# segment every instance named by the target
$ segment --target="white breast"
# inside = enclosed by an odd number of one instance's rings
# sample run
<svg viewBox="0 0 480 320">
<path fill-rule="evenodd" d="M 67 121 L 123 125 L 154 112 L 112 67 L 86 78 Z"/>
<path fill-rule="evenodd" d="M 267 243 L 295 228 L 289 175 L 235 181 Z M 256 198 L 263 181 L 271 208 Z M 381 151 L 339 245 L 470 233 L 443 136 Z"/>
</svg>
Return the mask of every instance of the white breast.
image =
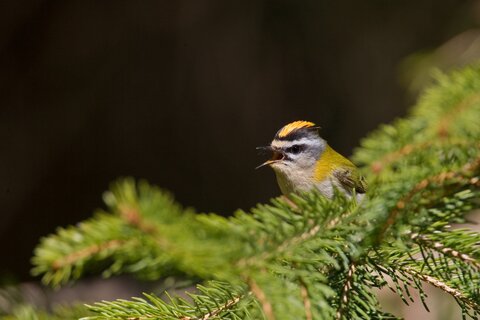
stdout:
<svg viewBox="0 0 480 320">
<path fill-rule="evenodd" d="M 313 178 L 311 173 L 307 172 L 303 174 L 299 171 L 288 168 L 283 168 L 285 169 L 281 171 L 275 169 L 275 172 L 279 186 L 283 194 L 288 194 L 294 192 L 302 192 L 310 190 L 315 186 Z"/>
<path fill-rule="evenodd" d="M 296 172 L 290 176 L 288 171 L 281 172 L 275 171 L 278 183 L 282 193 L 287 194 L 294 192 L 301 192 L 308 191 L 315 187 L 325 196 L 330 199 L 334 196 L 335 188 L 341 191 L 343 191 L 346 196 L 350 198 L 352 195 L 350 190 L 346 190 L 340 183 L 336 178 L 332 177 L 326 179 L 320 182 L 314 182 L 313 178 L 309 175 L 300 175 Z M 356 194 L 357 203 L 363 199 L 364 195 L 365 194 Z"/>
<path fill-rule="evenodd" d="M 343 192 L 348 198 L 352 198 L 352 190 L 348 190 L 344 188 L 338 180 L 333 177 L 326 179 L 323 181 L 316 184 L 317 189 L 324 195 L 329 198 L 331 199 L 334 195 L 335 191 L 334 192 L 335 188 Z M 363 199 L 364 195 L 365 194 L 361 194 L 357 193 L 356 198 L 357 202 L 359 202 Z"/>
</svg>

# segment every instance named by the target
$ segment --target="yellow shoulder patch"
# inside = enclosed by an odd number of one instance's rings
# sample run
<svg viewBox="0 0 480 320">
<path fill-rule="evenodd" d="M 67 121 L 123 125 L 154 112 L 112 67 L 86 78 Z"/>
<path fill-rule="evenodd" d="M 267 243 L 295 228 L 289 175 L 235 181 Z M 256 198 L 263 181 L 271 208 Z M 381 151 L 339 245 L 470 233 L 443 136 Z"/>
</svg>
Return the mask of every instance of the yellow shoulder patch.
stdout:
<svg viewBox="0 0 480 320">
<path fill-rule="evenodd" d="M 287 136 L 294 131 L 299 129 L 304 128 L 314 127 L 316 125 L 314 123 L 306 121 L 295 121 L 284 126 L 278 133 L 278 137 L 282 138 Z"/>
<path fill-rule="evenodd" d="M 348 159 L 344 157 L 337 152 L 328 145 L 318 161 L 315 169 L 314 174 L 315 181 L 320 182 L 332 175 L 332 174 L 338 167 L 345 168 L 352 168 L 356 169 L 355 165 Z"/>
</svg>

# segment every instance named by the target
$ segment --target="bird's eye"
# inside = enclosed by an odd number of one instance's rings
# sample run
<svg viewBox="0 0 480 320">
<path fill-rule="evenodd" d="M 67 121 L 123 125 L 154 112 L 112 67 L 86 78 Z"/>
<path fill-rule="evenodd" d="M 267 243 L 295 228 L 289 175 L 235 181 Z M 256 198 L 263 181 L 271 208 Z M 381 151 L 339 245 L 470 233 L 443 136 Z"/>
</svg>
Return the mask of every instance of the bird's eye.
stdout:
<svg viewBox="0 0 480 320">
<path fill-rule="evenodd" d="M 294 145 L 286 149 L 287 152 L 293 154 L 297 154 L 302 151 L 302 147 L 299 145 Z"/>
</svg>

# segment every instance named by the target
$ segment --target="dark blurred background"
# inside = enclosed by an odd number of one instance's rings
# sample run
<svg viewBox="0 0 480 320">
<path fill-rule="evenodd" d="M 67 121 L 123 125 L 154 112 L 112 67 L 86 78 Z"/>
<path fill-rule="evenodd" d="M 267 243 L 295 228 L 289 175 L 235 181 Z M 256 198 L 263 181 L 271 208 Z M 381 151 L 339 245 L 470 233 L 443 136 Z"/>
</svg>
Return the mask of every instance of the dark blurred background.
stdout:
<svg viewBox="0 0 480 320">
<path fill-rule="evenodd" d="M 2 253 L 0 274 L 28 281 L 32 251 L 39 238 L 54 231 L 56 227 L 75 223 L 90 216 L 94 209 L 102 206 L 101 195 L 111 181 L 121 176 L 143 178 L 174 193 L 178 201 L 199 211 L 228 215 L 238 208 L 247 209 L 279 193 L 273 174 L 269 169 L 254 171 L 254 167 L 264 159 L 256 154 L 255 147 L 269 142 L 278 128 L 288 122 L 301 119 L 314 121 L 321 126 L 323 136 L 342 153 L 350 155 L 362 136 L 382 123 L 403 115 L 416 98 L 411 74 L 443 61 L 446 66 L 459 55 L 451 52 L 432 62 L 417 53 L 433 52 L 458 35 L 476 29 L 480 7 L 477 1 L 439 0 L 371 0 L 367 1 L 277 0 L 178 0 L 174 1 L 146 0 L 52 0 L 10 1 L 0 2 L 0 242 Z"/>
</svg>

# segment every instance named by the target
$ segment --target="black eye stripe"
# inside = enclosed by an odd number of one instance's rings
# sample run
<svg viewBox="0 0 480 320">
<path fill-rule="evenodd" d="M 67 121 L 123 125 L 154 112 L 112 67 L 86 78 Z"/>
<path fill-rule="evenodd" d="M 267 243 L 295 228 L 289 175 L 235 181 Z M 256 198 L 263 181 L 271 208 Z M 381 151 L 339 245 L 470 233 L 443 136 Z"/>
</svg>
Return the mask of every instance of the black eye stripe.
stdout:
<svg viewBox="0 0 480 320">
<path fill-rule="evenodd" d="M 297 154 L 301 152 L 305 149 L 305 145 L 303 144 L 295 144 L 297 145 L 293 145 L 285 149 L 285 151 L 286 153 Z"/>
</svg>

